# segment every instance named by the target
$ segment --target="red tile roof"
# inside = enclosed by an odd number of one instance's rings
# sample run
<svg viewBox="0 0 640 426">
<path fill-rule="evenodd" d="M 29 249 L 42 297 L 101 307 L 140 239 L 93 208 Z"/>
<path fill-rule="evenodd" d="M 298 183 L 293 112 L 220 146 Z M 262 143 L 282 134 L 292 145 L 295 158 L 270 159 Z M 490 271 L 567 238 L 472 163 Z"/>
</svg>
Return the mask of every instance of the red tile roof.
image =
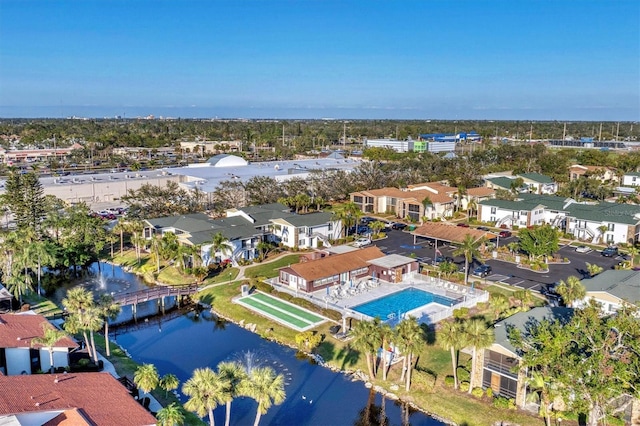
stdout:
<svg viewBox="0 0 640 426">
<path fill-rule="evenodd" d="M 86 419 L 81 410 L 75 409 L 69 409 L 61 413 L 52 419 L 43 424 L 43 426 L 92 426 L 92 424 Z"/>
<path fill-rule="evenodd" d="M 0 314 L 0 348 L 30 348 L 33 338 L 43 336 L 43 327 L 54 328 L 42 315 L 16 314 Z M 61 347 L 74 348 L 78 346 L 76 342 L 68 336 L 56 342 L 55 347 Z M 40 348 L 40 345 L 34 345 L 33 348 Z"/>
<path fill-rule="evenodd" d="M 307 281 L 314 281 L 314 280 L 331 276 L 361 268 L 369 268 L 367 261 L 385 256 L 383 252 L 377 247 L 374 246 L 345 253 L 332 255 L 319 259 L 291 265 L 289 268 L 295 272 L 295 274 L 303 278 Z"/>
<path fill-rule="evenodd" d="M 476 187 L 472 188 L 468 188 L 466 193 L 470 196 L 481 197 L 485 196 L 489 196 L 495 194 L 495 190 L 491 188 L 487 187 Z"/>
<path fill-rule="evenodd" d="M 104 426 L 118 426 L 127 425 L 136 426 L 156 424 L 156 419 L 137 402 L 132 398 L 127 389 L 108 373 L 76 373 L 70 374 L 51 375 L 47 374 L 33 375 L 0 376 L 0 415 L 7 415 L 25 413 L 78 409 L 89 424 Z M 71 422 L 73 414 L 69 413 L 68 421 Z M 84 423 L 57 423 L 61 424 L 82 424 Z"/>
</svg>

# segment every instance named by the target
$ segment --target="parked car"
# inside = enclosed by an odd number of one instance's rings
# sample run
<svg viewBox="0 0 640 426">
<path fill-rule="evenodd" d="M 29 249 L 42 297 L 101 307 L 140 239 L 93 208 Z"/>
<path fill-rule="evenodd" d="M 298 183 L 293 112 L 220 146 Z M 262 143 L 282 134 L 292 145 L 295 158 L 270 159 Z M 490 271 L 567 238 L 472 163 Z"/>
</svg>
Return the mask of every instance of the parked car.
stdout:
<svg viewBox="0 0 640 426">
<path fill-rule="evenodd" d="M 484 265 L 480 265 L 473 270 L 473 275 L 475 275 L 483 278 L 487 276 L 491 273 L 492 269 L 490 265 L 482 264 Z"/>
<path fill-rule="evenodd" d="M 437 264 L 445 262 L 454 262 L 454 259 L 450 257 L 446 257 L 442 255 L 436 255 L 434 259 L 434 263 Z"/>
<path fill-rule="evenodd" d="M 479 226 L 478 228 L 477 226 L 477 230 L 483 231 L 487 231 L 491 230 L 487 227 L 483 226 Z"/>
<path fill-rule="evenodd" d="M 578 253 L 587 253 L 592 250 L 587 246 L 583 245 L 579 245 L 581 246 L 576 247 L 575 251 Z"/>
<path fill-rule="evenodd" d="M 461 222 L 456 225 L 459 227 L 463 227 L 468 228 L 469 226 L 469 224 L 462 222 Z"/>
<path fill-rule="evenodd" d="M 396 222 L 391 225 L 391 227 L 392 229 L 397 230 L 402 230 L 406 228 L 407 226 L 408 225 L 403 223 L 397 222 Z"/>
<path fill-rule="evenodd" d="M 602 256 L 609 257 L 617 256 L 618 254 L 618 248 L 616 247 L 607 247 L 601 252 Z"/>
<path fill-rule="evenodd" d="M 367 238 L 358 238 L 353 244 L 354 247 L 358 247 L 358 248 L 366 246 L 371 244 L 372 243 L 371 239 Z"/>
<path fill-rule="evenodd" d="M 505 230 L 501 231 L 500 230 L 499 236 L 503 238 L 506 238 L 512 236 L 512 235 L 511 231 Z"/>
</svg>

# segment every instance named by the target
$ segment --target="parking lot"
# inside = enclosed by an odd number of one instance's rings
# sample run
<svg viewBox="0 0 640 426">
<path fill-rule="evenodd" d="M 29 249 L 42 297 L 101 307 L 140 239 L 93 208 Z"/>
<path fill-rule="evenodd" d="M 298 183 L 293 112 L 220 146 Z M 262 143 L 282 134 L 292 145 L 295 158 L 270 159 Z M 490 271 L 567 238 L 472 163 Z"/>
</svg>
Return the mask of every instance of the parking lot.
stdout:
<svg viewBox="0 0 640 426">
<path fill-rule="evenodd" d="M 605 270 L 613 268 L 626 257 L 622 256 L 603 257 L 600 251 L 590 251 L 586 253 L 577 253 L 573 246 L 562 246 L 558 252 L 559 257 L 570 259 L 568 264 L 550 264 L 548 273 L 541 273 L 519 268 L 514 264 L 507 262 L 491 259 L 486 262 L 492 269 L 491 273 L 483 278 L 474 277 L 484 282 L 499 281 L 513 286 L 538 292 L 547 285 L 567 278 L 573 275 L 581 278 L 586 275 L 586 263 L 599 265 Z M 398 254 L 406 256 L 414 256 L 423 263 L 433 264 L 436 248 L 429 245 L 429 241 L 419 237 L 414 245 L 412 234 L 406 232 L 394 230 L 387 233 L 388 238 L 372 242 L 386 254 Z M 451 257 L 460 268 L 464 268 L 464 258 L 460 256 L 453 256 L 454 247 L 440 241 L 438 249 L 444 257 Z M 500 246 L 517 240 L 516 236 L 507 238 L 500 238 Z M 475 260 L 470 266 L 470 272 L 481 263 Z"/>
</svg>

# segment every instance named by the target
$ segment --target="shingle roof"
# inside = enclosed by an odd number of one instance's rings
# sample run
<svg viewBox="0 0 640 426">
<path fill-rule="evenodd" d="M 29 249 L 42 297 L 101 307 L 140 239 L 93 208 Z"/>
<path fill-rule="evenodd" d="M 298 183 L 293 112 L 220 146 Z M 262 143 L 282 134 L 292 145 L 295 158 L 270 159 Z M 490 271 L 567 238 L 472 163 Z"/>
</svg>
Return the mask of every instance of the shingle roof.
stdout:
<svg viewBox="0 0 640 426">
<path fill-rule="evenodd" d="M 79 374 L 43 375 L 30 375 L 0 376 L 0 414 L 5 415 L 59 410 L 80 409 L 85 418 L 92 424 L 104 426 L 139 425 L 156 425 L 156 419 L 131 397 L 127 389 L 108 373 L 77 373 Z"/>
<path fill-rule="evenodd" d="M 332 255 L 319 259 L 292 265 L 289 268 L 299 276 L 308 281 L 311 281 L 331 276 L 361 268 L 369 267 L 367 261 L 385 256 L 383 252 L 377 247 L 373 246 L 346 253 Z"/>
<path fill-rule="evenodd" d="M 43 327 L 55 329 L 42 315 L 10 314 L 0 314 L 0 348 L 31 348 L 33 339 L 37 337 L 43 337 Z M 56 342 L 55 347 L 75 348 L 79 345 L 70 337 L 66 337 Z M 41 345 L 34 345 L 33 348 L 41 348 Z"/>
<path fill-rule="evenodd" d="M 500 345 L 514 354 L 517 354 L 516 350 L 509 341 L 508 336 L 508 332 L 510 328 L 515 327 L 523 333 L 528 322 L 540 322 L 544 319 L 565 321 L 571 318 L 574 309 L 562 307 L 553 307 L 547 306 L 545 307 L 537 307 L 525 312 L 520 312 L 495 324 L 494 340 L 496 344 Z"/>
<path fill-rule="evenodd" d="M 308 226 L 316 226 L 324 224 L 330 222 L 332 217 L 332 213 L 326 212 L 313 212 L 315 213 L 303 214 L 291 214 L 282 218 L 285 221 L 296 227 Z"/>
<path fill-rule="evenodd" d="M 624 270 L 608 270 L 591 278 L 585 279 L 581 281 L 587 292 L 605 292 L 634 304 L 640 304 L 640 271 Z"/>
<path fill-rule="evenodd" d="M 508 210 L 514 210 L 531 211 L 535 209 L 539 206 L 543 206 L 551 210 L 566 211 L 569 205 L 573 205 L 574 201 L 572 199 L 558 196 L 522 193 L 524 194 L 518 194 L 516 200 L 509 200 L 493 199 L 481 201 L 479 204 L 493 206 Z"/>
<path fill-rule="evenodd" d="M 518 174 L 518 176 L 526 180 L 530 180 L 539 183 L 554 183 L 553 179 L 545 175 L 538 173 L 521 173 L 523 174 Z"/>
<path fill-rule="evenodd" d="M 486 187 L 476 187 L 474 188 L 468 188 L 467 191 L 467 195 L 471 196 L 480 197 L 494 195 L 496 191 L 492 188 Z"/>
<path fill-rule="evenodd" d="M 640 172 L 628 172 L 623 175 L 625 176 L 631 176 L 640 177 Z"/>
<path fill-rule="evenodd" d="M 427 237 L 445 241 L 456 242 L 462 242 L 467 235 L 471 235 L 476 240 L 484 237 L 488 234 L 485 232 L 470 228 L 460 227 L 445 223 L 426 222 L 411 233 L 420 236 Z"/>
<path fill-rule="evenodd" d="M 595 222 L 605 222 L 625 224 L 630 225 L 634 225 L 640 222 L 640 206 L 629 204 L 623 204 L 605 202 L 594 205 L 572 204 L 567 208 L 570 216 L 579 219 Z"/>
</svg>

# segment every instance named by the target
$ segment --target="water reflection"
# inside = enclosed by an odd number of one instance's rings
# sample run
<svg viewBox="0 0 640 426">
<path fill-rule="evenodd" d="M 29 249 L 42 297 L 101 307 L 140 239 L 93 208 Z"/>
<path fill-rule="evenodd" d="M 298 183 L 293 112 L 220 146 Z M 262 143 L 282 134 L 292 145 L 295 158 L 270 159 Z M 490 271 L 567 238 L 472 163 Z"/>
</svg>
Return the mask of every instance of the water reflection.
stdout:
<svg viewBox="0 0 640 426">
<path fill-rule="evenodd" d="M 155 364 L 161 375 L 173 372 L 183 383 L 190 378 L 194 368 L 210 367 L 215 368 L 221 361 L 240 361 L 249 369 L 262 365 L 269 366 L 285 376 L 287 398 L 282 405 L 270 408 L 261 421 L 262 424 L 289 425 L 371 425 L 375 424 L 396 425 L 440 425 L 443 424 L 421 413 L 410 413 L 402 404 L 391 404 L 365 387 L 362 382 L 353 382 L 343 374 L 335 373 L 306 359 L 302 360 L 297 359 L 295 350 L 264 340 L 258 336 L 231 323 L 226 324 L 224 329 L 216 328 L 216 316 L 207 311 L 193 312 L 168 321 L 162 321 L 161 332 L 157 325 L 120 334 L 116 338 L 117 342 L 125 348 L 137 362 Z M 234 425 L 253 424 L 256 402 L 248 398 L 240 398 L 233 401 L 231 417 Z M 216 421 L 220 424 L 224 421 L 225 410 L 223 406 L 215 410 Z M 185 398 L 180 394 L 183 403 Z"/>
</svg>

